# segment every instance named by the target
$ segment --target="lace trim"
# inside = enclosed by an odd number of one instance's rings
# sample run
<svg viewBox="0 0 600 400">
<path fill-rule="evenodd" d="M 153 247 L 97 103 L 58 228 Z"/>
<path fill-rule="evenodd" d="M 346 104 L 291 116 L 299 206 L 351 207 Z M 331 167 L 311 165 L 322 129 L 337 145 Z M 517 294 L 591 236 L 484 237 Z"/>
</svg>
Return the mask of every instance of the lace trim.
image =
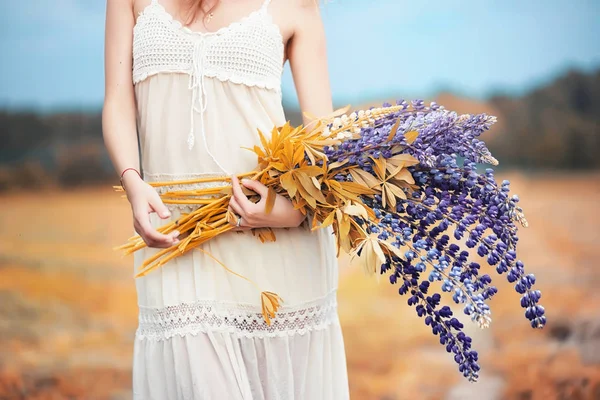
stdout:
<svg viewBox="0 0 600 400">
<path fill-rule="evenodd" d="M 237 336 L 251 338 L 282 337 L 305 334 L 312 331 L 325 329 L 331 325 L 338 324 L 336 292 L 335 290 L 324 297 L 301 305 L 290 307 L 282 306 L 276 315 L 271 321 L 271 325 L 267 325 L 262 316 L 260 307 L 248 304 L 225 303 L 213 301 L 199 301 L 192 303 L 182 303 L 177 305 L 158 308 L 139 306 L 139 324 L 135 338 L 158 341 L 166 340 L 176 336 L 184 336 L 210 332 L 226 332 Z"/>
<path fill-rule="evenodd" d="M 143 172 L 144 180 L 148 182 L 161 182 L 178 180 L 185 180 L 201 178 L 222 178 L 224 177 L 223 173 L 189 173 L 179 174 L 157 173 L 151 173 Z M 160 195 L 170 191 L 181 190 L 190 190 L 230 186 L 230 183 L 217 180 L 216 181 L 190 184 L 181 184 L 160 186 L 155 188 Z M 174 204 L 166 203 L 167 208 L 171 210 L 177 209 L 183 212 L 191 212 L 200 207 L 198 205 L 178 204 Z M 204 196 L 196 196 L 199 198 L 210 198 L 211 194 Z"/>
<path fill-rule="evenodd" d="M 281 95 L 282 94 L 280 82 L 279 80 L 265 81 L 254 80 L 238 76 L 227 71 L 216 71 L 208 72 L 208 71 L 204 73 L 205 77 L 214 78 L 222 82 L 229 82 L 240 85 L 274 91 Z M 164 73 L 177 73 L 189 75 L 193 74 L 192 70 L 187 68 L 143 67 L 143 70 L 138 70 L 134 75 L 133 83 L 136 84 L 143 81 L 152 76 Z"/>
</svg>

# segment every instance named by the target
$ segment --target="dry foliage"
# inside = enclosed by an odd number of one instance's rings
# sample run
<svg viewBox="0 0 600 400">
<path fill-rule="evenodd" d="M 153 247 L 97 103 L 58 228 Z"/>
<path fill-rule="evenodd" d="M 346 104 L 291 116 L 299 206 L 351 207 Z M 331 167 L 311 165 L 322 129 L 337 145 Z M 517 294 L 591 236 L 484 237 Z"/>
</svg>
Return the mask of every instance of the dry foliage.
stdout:
<svg viewBox="0 0 600 400">
<path fill-rule="evenodd" d="M 361 127 L 376 124 L 378 118 L 398 111 L 401 106 L 390 106 L 353 114 L 352 119 L 347 116 L 348 107 L 338 110 L 329 116 L 314 119 L 308 126 L 292 127 L 289 122 L 272 130 L 270 139 L 258 130 L 261 144 L 251 149 L 258 157 L 257 169 L 239 176 L 257 180 L 269 188 L 266 204 L 266 213 L 271 212 L 277 193 L 289 198 L 297 209 L 307 216 L 312 230 L 331 226 L 336 236 L 338 249 L 355 256 L 367 272 L 374 273 L 379 265 L 385 261 L 384 254 L 399 254 L 397 249 L 391 244 L 371 236 L 353 217 L 360 217 L 366 220 L 377 220 L 373 211 L 363 203 L 360 196 L 373 196 L 379 194 L 383 197 L 385 206 L 395 207 L 397 199 L 406 199 L 406 191 L 413 189 L 415 183 L 410 172 L 405 168 L 419 163 L 410 155 L 400 154 L 388 159 L 380 158 L 375 160 L 375 176 L 346 161 L 329 163 L 324 150 L 324 146 L 338 146 L 345 140 L 357 138 Z M 183 215 L 176 221 L 161 226 L 157 231 L 167 234 L 175 230 L 189 234 L 176 245 L 161 250 L 144 262 L 136 276 L 142 276 L 193 249 L 198 249 L 204 243 L 218 235 L 233 229 L 237 218 L 228 211 L 229 200 L 232 195 L 230 177 L 210 178 L 151 183 L 153 187 L 213 182 L 222 182 L 223 186 L 190 190 L 169 191 L 160 195 L 165 204 L 184 204 L 198 206 L 194 211 Z M 275 293 L 261 292 L 263 318 L 269 325 L 282 300 Z M 116 248 L 129 254 L 146 246 L 140 235 L 135 235 L 124 245 Z M 262 242 L 277 240 L 271 228 L 259 228 L 252 231 Z M 340 173 L 352 175 L 354 182 L 339 181 L 334 178 Z M 419 133 L 412 131 L 405 135 L 407 142 L 412 143 Z M 246 189 L 246 194 L 252 199 L 259 195 Z M 232 271 L 215 259 L 222 266 L 230 272 L 244 279 L 248 279 Z M 390 135 L 390 141 L 396 132 L 397 125 Z"/>
</svg>

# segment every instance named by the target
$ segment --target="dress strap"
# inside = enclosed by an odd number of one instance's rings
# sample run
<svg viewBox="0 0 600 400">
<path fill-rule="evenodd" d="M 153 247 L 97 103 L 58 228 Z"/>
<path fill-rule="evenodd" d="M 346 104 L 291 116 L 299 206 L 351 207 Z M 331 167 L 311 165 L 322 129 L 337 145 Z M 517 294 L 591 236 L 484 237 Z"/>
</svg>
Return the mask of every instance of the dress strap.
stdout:
<svg viewBox="0 0 600 400">
<path fill-rule="evenodd" d="M 266 13 L 267 12 L 267 8 L 269 5 L 271 1 L 272 0 L 265 0 L 263 3 L 262 7 L 261 5 L 261 11 Z"/>
</svg>

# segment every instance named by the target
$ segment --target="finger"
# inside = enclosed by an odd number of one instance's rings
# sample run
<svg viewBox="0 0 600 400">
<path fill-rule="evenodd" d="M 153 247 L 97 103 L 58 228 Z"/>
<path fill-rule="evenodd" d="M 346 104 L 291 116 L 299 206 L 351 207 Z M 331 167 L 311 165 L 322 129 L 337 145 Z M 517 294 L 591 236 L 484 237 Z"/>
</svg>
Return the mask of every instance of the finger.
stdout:
<svg viewBox="0 0 600 400">
<path fill-rule="evenodd" d="M 241 207 L 236 198 L 231 198 L 230 203 L 231 209 L 242 218 L 246 226 L 254 226 L 255 218 L 257 214 L 257 210 L 256 209 L 257 205 L 249 201 L 248 200 L 249 204 L 244 207 Z"/>
<path fill-rule="evenodd" d="M 245 210 L 248 205 L 252 204 L 248 199 L 243 192 L 238 179 L 235 175 L 232 175 L 231 178 L 232 183 L 233 197 L 231 198 L 235 198 L 238 204 L 242 209 L 243 210 Z"/>
<path fill-rule="evenodd" d="M 170 217 L 171 215 L 170 211 L 168 209 L 165 205 L 160 198 L 160 197 L 157 193 L 154 197 L 153 195 L 149 201 L 149 204 L 154 212 L 156 212 L 159 216 L 160 217 L 164 219 Z"/>
<path fill-rule="evenodd" d="M 238 206 L 239 205 L 235 204 L 235 201 L 232 197 L 232 200 L 234 200 L 234 204 L 233 207 L 230 201 L 230 206 L 228 207 L 228 211 L 232 213 L 234 215 L 234 219 L 232 223 L 232 230 L 237 231 L 243 230 L 242 229 L 241 225 L 239 226 L 236 225 L 238 219 L 242 219 L 242 218 L 236 210 Z"/>
<path fill-rule="evenodd" d="M 177 230 L 175 230 L 171 232 L 164 235 L 171 239 L 163 246 L 159 246 L 161 247 L 165 247 L 170 245 L 174 245 L 178 243 L 182 239 L 188 235 L 181 235 L 181 233 Z M 136 232 L 141 236 L 142 236 L 142 232 L 146 236 L 145 232 L 141 226 L 136 222 L 134 225 Z M 158 244 L 155 240 L 151 239 L 147 236 L 145 240 L 152 242 L 152 244 L 156 246 Z"/>
<path fill-rule="evenodd" d="M 148 247 L 161 248 L 167 248 L 179 244 L 180 240 L 179 238 L 174 238 L 171 240 L 166 242 L 162 242 L 146 238 L 145 241 L 148 246 Z"/>
<path fill-rule="evenodd" d="M 145 244 L 149 247 L 156 247 L 157 243 L 153 240 L 145 236 L 144 230 L 142 228 L 139 223 L 138 224 L 137 221 L 134 224 L 135 230 L 137 234 L 141 237 Z"/>
<path fill-rule="evenodd" d="M 240 217 L 241 221 L 240 220 L 240 225 L 233 228 L 234 231 L 244 231 L 252 229 L 252 226 L 248 225 L 245 221 L 243 217 Z"/>
<path fill-rule="evenodd" d="M 249 224 L 247 220 L 242 217 L 241 218 L 240 225 L 238 228 L 238 229 L 243 231 L 248 230 L 253 228 L 254 227 L 250 224 Z"/>
<path fill-rule="evenodd" d="M 139 224 L 138 224 L 136 219 L 134 218 L 133 217 L 133 222 L 134 230 L 136 233 L 136 234 L 140 235 L 141 229 L 140 230 Z"/>
<path fill-rule="evenodd" d="M 242 179 L 242 182 L 241 180 L 242 185 L 249 189 L 250 189 L 259 194 L 261 198 L 265 198 L 268 193 L 268 187 L 256 180 L 248 179 Z"/>
<path fill-rule="evenodd" d="M 140 215 L 136 215 L 136 220 L 139 225 L 140 230 L 141 230 L 140 234 L 145 240 L 148 239 L 155 242 L 155 244 L 172 244 L 174 239 L 169 235 L 162 234 L 152 227 L 150 220 L 148 215 Z"/>
<path fill-rule="evenodd" d="M 244 210 L 242 208 L 238 203 L 235 197 L 232 197 L 230 200 L 229 205 L 233 212 L 239 216 L 244 216 L 245 214 Z"/>
</svg>

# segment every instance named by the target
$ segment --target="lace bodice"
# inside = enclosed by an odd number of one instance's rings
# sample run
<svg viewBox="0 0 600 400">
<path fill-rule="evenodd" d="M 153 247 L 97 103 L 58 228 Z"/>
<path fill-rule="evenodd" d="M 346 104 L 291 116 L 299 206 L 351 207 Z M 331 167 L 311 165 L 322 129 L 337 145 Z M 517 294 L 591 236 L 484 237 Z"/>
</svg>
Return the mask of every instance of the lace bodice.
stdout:
<svg viewBox="0 0 600 400">
<path fill-rule="evenodd" d="M 188 137 L 188 144 L 190 149 L 194 146 L 195 138 L 193 127 L 194 114 L 199 112 L 201 120 L 200 128 L 206 146 L 203 117 L 207 100 L 203 82 L 206 77 L 277 91 L 281 97 L 281 79 L 284 57 L 284 46 L 279 28 L 272 20 L 267 8 L 271 0 L 265 0 L 262 7 L 242 19 L 214 32 L 195 32 L 184 26 L 170 15 L 158 0 L 152 0 L 150 4 L 141 12 L 134 27 L 133 48 L 133 83 L 137 84 L 151 76 L 162 73 L 184 73 L 190 76 L 190 94 L 193 100 L 190 112 L 190 133 Z"/>
<path fill-rule="evenodd" d="M 178 72 L 193 75 L 198 72 L 205 76 L 247 85 L 279 90 L 283 65 L 283 44 L 278 26 L 273 23 L 267 9 L 270 0 L 265 1 L 262 7 L 242 19 L 214 32 L 194 32 L 173 18 L 157 0 L 153 0 L 139 15 L 134 31 L 133 56 L 133 82 L 137 83 L 154 74 L 165 72 Z"/>
</svg>

